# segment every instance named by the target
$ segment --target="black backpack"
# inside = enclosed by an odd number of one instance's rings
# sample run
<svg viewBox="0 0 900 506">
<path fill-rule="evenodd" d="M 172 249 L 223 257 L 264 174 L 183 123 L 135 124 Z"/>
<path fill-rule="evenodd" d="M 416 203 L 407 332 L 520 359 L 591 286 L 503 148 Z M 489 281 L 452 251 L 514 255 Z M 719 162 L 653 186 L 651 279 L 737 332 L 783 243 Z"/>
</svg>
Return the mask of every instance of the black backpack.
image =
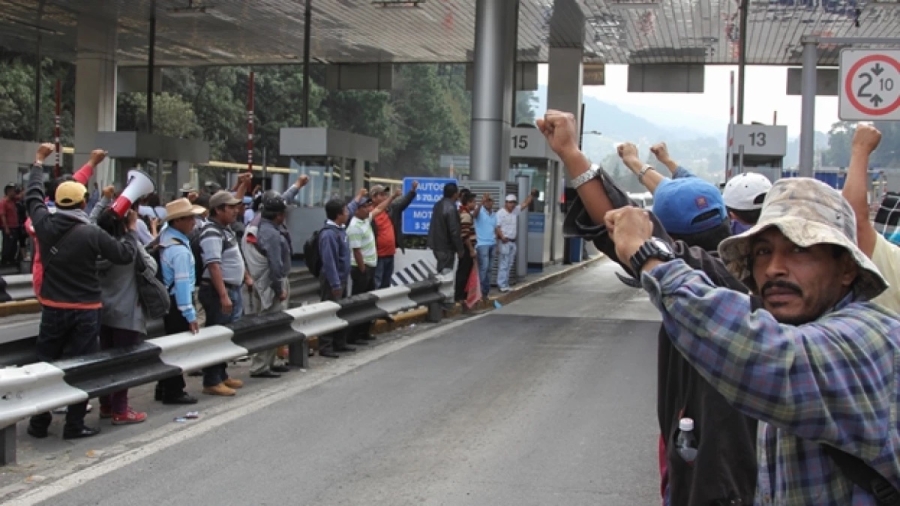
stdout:
<svg viewBox="0 0 900 506">
<path fill-rule="evenodd" d="M 314 233 L 306 240 L 303 247 L 304 260 L 308 269 L 313 276 L 317 277 L 320 275 L 322 268 L 322 262 L 319 247 L 319 241 L 321 229 L 312 232 Z"/>
<path fill-rule="evenodd" d="M 212 235 L 217 235 L 221 237 L 223 241 L 222 245 L 223 251 L 226 247 L 226 241 L 225 234 L 221 227 L 212 221 L 206 222 L 190 236 L 190 242 L 189 246 L 194 257 L 195 265 L 195 286 L 199 286 L 205 269 L 202 254 L 201 240 Z"/>
</svg>

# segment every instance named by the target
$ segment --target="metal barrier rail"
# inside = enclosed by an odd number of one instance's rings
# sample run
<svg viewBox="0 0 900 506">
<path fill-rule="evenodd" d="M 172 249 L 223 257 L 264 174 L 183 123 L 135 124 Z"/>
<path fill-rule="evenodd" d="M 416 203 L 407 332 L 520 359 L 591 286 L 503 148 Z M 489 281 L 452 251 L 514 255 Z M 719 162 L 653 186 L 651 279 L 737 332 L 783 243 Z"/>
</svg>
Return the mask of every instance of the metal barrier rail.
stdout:
<svg viewBox="0 0 900 506">
<path fill-rule="evenodd" d="M 29 274 L 18 274 L 14 275 L 0 276 L 0 303 L 6 302 L 26 300 L 35 298 L 33 286 L 33 277 Z"/>
<path fill-rule="evenodd" d="M 286 344 L 305 342 L 307 338 L 370 322 L 377 318 L 388 318 L 395 313 L 428 305 L 433 319 L 439 319 L 441 303 L 453 297 L 453 276 L 446 275 L 404 286 L 392 287 L 332 302 L 322 302 L 264 315 L 246 317 L 232 324 L 202 328 L 197 335 L 186 332 L 150 339 L 136 346 L 109 350 L 95 354 L 50 363 L 42 362 L 0 370 L 0 465 L 15 463 L 16 423 L 24 418 L 123 389 L 138 386 L 199 369 Z"/>
</svg>

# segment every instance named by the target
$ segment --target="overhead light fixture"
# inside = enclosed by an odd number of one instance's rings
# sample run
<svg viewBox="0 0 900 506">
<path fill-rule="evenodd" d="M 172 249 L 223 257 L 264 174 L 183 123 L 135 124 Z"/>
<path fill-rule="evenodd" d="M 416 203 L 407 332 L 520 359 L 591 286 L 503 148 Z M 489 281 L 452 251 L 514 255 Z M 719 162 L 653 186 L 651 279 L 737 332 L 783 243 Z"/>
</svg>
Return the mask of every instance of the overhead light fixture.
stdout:
<svg viewBox="0 0 900 506">
<path fill-rule="evenodd" d="M 425 3 L 425 0 L 372 0 L 372 4 L 378 7 L 385 8 L 415 8 Z"/>
<path fill-rule="evenodd" d="M 185 7 L 180 7 L 170 8 L 166 10 L 167 15 L 171 17 L 195 17 L 204 16 L 212 12 L 212 7 L 205 5 L 194 5 L 194 0 L 188 0 L 188 5 Z"/>
</svg>

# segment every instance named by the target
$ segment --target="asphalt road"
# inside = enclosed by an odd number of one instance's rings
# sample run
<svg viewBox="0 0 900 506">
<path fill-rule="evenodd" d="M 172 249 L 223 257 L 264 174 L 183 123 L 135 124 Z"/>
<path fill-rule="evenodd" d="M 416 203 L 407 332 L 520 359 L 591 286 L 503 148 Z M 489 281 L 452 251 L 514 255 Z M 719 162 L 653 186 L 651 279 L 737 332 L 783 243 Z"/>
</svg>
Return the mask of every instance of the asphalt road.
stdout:
<svg viewBox="0 0 900 506">
<path fill-rule="evenodd" d="M 658 505 L 657 434 L 655 411 L 656 314 L 641 293 L 616 281 L 610 262 L 603 263 L 499 310 L 437 327 L 330 363 L 263 395 L 245 395 L 229 400 L 229 408 L 202 419 L 188 429 L 124 448 L 115 455 L 12 499 L 11 504 L 182 505 L 444 505 Z"/>
</svg>

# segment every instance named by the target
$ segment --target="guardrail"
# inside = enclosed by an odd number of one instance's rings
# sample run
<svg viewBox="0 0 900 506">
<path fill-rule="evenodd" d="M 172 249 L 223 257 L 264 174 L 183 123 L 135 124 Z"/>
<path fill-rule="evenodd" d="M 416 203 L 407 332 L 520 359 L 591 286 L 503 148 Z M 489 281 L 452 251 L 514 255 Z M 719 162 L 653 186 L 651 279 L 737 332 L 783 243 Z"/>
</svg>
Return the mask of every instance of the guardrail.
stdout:
<svg viewBox="0 0 900 506">
<path fill-rule="evenodd" d="M 10 323 L 5 323 L 2 317 L 0 322 L 3 326 L 0 332 L 0 367 L 19 366 L 36 362 L 37 358 L 34 345 L 40 322 L 40 314 L 35 314 L 33 320 Z M 289 302 L 291 306 L 298 306 L 310 302 L 313 298 L 318 301 L 318 294 L 319 282 L 304 268 L 297 268 L 291 271 L 289 279 L 291 286 Z M 147 337 L 158 337 L 164 335 L 162 319 L 148 321 L 147 328 Z M 31 286 L 31 276 L 25 276 L 28 281 L 29 298 L 34 298 Z M 4 276 L 4 282 L 10 278 L 18 278 L 22 276 Z M 13 293 L 17 293 L 23 288 L 16 288 Z M 14 282 L 24 286 L 20 279 Z"/>
<path fill-rule="evenodd" d="M 0 370 L 0 465 L 14 463 L 16 440 L 15 424 L 26 417 L 120 390 L 153 382 L 282 345 L 306 342 L 307 338 L 387 317 L 395 313 L 428 305 L 430 321 L 439 321 L 442 315 L 441 304 L 453 296 L 453 277 L 448 275 L 407 285 L 388 288 L 332 302 L 321 302 L 266 315 L 246 317 L 233 324 L 203 328 L 197 335 L 186 332 L 150 339 L 137 346 L 110 350 L 95 354 L 51 363 L 42 362 Z M 303 345 L 304 359 L 308 351 Z"/>
<path fill-rule="evenodd" d="M 13 275 L 0 276 L 0 303 L 6 302 L 26 300 L 35 298 L 32 281 L 33 277 L 29 274 L 17 274 Z"/>
</svg>

